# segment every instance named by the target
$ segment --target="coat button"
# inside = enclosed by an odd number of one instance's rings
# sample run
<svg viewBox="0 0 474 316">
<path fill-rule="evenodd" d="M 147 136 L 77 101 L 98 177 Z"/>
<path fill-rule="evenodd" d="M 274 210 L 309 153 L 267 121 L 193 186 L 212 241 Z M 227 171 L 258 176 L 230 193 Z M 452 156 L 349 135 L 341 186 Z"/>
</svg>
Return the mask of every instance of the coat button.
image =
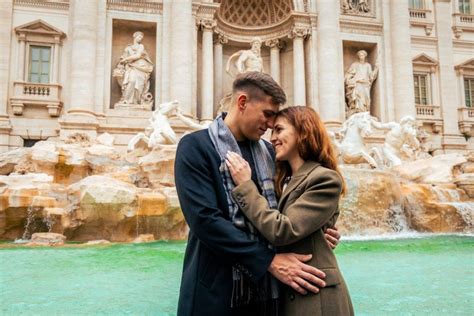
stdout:
<svg viewBox="0 0 474 316">
<path fill-rule="evenodd" d="M 292 293 L 289 294 L 289 298 L 292 302 L 295 298 L 295 295 Z"/>
</svg>

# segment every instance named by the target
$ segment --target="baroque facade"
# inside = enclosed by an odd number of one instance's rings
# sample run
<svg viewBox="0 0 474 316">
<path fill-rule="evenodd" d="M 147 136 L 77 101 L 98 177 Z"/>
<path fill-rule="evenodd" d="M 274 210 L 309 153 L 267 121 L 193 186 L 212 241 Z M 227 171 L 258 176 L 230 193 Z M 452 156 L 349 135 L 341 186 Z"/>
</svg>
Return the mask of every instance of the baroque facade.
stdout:
<svg viewBox="0 0 474 316">
<path fill-rule="evenodd" d="M 226 62 L 239 51 L 248 49 L 257 37 L 261 46 L 258 53 L 263 71 L 271 74 L 287 92 L 290 105 L 307 105 L 315 108 L 330 129 L 340 128 L 348 114 L 347 81 L 346 75 L 362 50 L 368 63 L 377 68 L 377 74 L 372 76 L 366 99 L 370 101 L 370 113 L 382 122 L 399 121 L 408 114 L 415 117 L 419 128 L 427 133 L 427 150 L 433 154 L 474 149 L 474 3 L 470 0 L 281 0 L 268 1 L 248 0 L 87 0 L 1 0 L 0 8 L 0 151 L 31 145 L 36 141 L 47 139 L 64 139 L 73 133 L 82 132 L 93 138 L 105 132 L 115 136 L 115 145 L 125 148 L 132 136 L 144 131 L 154 107 L 160 103 L 178 100 L 182 114 L 199 122 L 209 122 L 215 115 L 224 96 L 230 91 L 233 75 L 225 70 Z M 141 64 L 130 65 L 125 59 L 138 51 L 142 57 Z M 176 118 L 171 123 L 179 134 L 188 128 Z M 141 95 L 133 95 L 132 84 L 140 86 Z M 383 144 L 383 136 L 373 135 L 371 141 Z M 143 106 L 129 106 L 127 100 L 135 100 Z"/>
</svg>

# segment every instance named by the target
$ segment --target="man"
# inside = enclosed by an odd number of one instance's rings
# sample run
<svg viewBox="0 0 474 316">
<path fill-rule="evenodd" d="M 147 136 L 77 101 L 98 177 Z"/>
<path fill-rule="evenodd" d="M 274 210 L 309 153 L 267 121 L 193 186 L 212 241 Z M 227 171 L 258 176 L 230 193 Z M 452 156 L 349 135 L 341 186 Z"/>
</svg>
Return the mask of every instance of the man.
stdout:
<svg viewBox="0 0 474 316">
<path fill-rule="evenodd" d="M 223 118 L 219 117 L 206 129 L 184 136 L 178 146 L 175 165 L 175 178 L 180 204 L 190 229 L 184 264 L 177 315 L 271 315 L 278 296 L 277 286 L 267 271 L 277 279 L 304 295 L 309 291 L 317 293 L 319 287 L 324 287 L 324 273 L 314 267 L 304 264 L 312 256 L 289 253 L 277 254 L 249 223 L 229 196 L 233 185 L 230 175 L 225 168 L 225 157 L 228 148 L 240 152 L 252 167 L 252 178 L 271 205 L 276 203 L 272 185 L 273 153 L 271 146 L 260 138 L 268 128 L 272 128 L 274 119 L 280 105 L 286 103 L 286 97 L 282 89 L 269 75 L 259 72 L 248 72 L 237 77 L 233 84 L 231 111 Z M 337 243 L 338 235 L 336 231 L 335 237 L 327 237 L 333 244 Z"/>
</svg>

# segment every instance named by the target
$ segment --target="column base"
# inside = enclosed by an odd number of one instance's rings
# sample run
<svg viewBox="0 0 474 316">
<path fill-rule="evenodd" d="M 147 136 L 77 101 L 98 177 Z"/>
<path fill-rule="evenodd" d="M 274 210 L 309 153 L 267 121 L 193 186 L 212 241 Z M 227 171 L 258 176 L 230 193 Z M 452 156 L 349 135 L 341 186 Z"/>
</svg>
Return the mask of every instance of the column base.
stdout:
<svg viewBox="0 0 474 316">
<path fill-rule="evenodd" d="M 84 134 L 88 136 L 90 140 L 95 140 L 97 137 L 97 131 L 99 127 L 99 121 L 97 117 L 94 112 L 88 110 L 82 109 L 70 109 L 67 114 L 62 117 L 58 120 L 60 127 L 60 139 L 64 141 L 71 135 L 78 133 Z"/>
</svg>

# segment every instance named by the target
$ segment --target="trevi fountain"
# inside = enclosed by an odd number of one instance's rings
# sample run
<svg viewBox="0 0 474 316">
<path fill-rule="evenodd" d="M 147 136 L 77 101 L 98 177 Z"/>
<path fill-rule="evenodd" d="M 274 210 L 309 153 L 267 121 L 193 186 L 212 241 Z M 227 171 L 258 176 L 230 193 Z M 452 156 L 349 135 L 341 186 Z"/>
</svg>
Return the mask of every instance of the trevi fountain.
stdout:
<svg viewBox="0 0 474 316">
<path fill-rule="evenodd" d="M 0 35 L 0 40 L 19 56 L 0 60 L 2 68 L 0 116 L 0 241 L 0 257 L 6 270 L 0 270 L 5 301 L 3 314 L 139 314 L 174 315 L 176 306 L 178 281 L 188 229 L 178 202 L 174 180 L 174 164 L 177 144 L 182 136 L 207 127 L 215 116 L 229 107 L 231 82 L 236 75 L 249 71 L 269 72 L 287 92 L 290 105 L 311 105 L 319 112 L 329 130 L 348 189 L 340 202 L 340 215 L 337 225 L 343 239 L 337 250 L 357 309 L 361 314 L 450 313 L 461 304 L 460 315 L 474 310 L 472 295 L 457 303 L 454 295 L 441 305 L 437 290 L 443 285 L 436 263 L 461 266 L 447 271 L 445 277 L 465 278 L 454 291 L 472 292 L 472 274 L 466 274 L 466 267 L 472 267 L 474 196 L 474 167 L 473 60 L 468 48 L 474 41 L 472 10 L 466 14 L 462 1 L 328 1 L 324 0 L 228 1 L 107 0 L 80 2 L 76 0 L 10 0 L 0 3 L 0 24 L 12 34 Z M 45 275 L 66 270 L 67 289 L 62 293 L 53 279 L 27 280 L 23 287 L 12 284 L 22 271 L 31 277 L 40 271 L 32 266 L 40 262 Z M 87 286 L 98 297 L 105 289 L 92 283 L 108 282 L 110 306 L 99 306 L 87 297 Z M 381 280 L 391 280 L 390 274 L 403 274 L 398 283 L 382 281 L 363 286 L 376 265 Z M 86 299 L 80 308 L 64 295 L 77 291 Z M 38 286 L 30 301 L 20 299 L 25 288 Z M 153 287 L 162 300 L 155 305 L 146 290 Z M 396 297 L 387 302 L 376 289 Z M 404 294 L 397 289 L 411 286 L 407 283 L 418 283 Z M 50 307 L 42 301 L 63 301 Z M 454 26 L 445 24 L 454 14 Z M 424 299 L 411 300 L 423 291 Z M 426 279 L 416 279 L 426 272 Z"/>
</svg>

